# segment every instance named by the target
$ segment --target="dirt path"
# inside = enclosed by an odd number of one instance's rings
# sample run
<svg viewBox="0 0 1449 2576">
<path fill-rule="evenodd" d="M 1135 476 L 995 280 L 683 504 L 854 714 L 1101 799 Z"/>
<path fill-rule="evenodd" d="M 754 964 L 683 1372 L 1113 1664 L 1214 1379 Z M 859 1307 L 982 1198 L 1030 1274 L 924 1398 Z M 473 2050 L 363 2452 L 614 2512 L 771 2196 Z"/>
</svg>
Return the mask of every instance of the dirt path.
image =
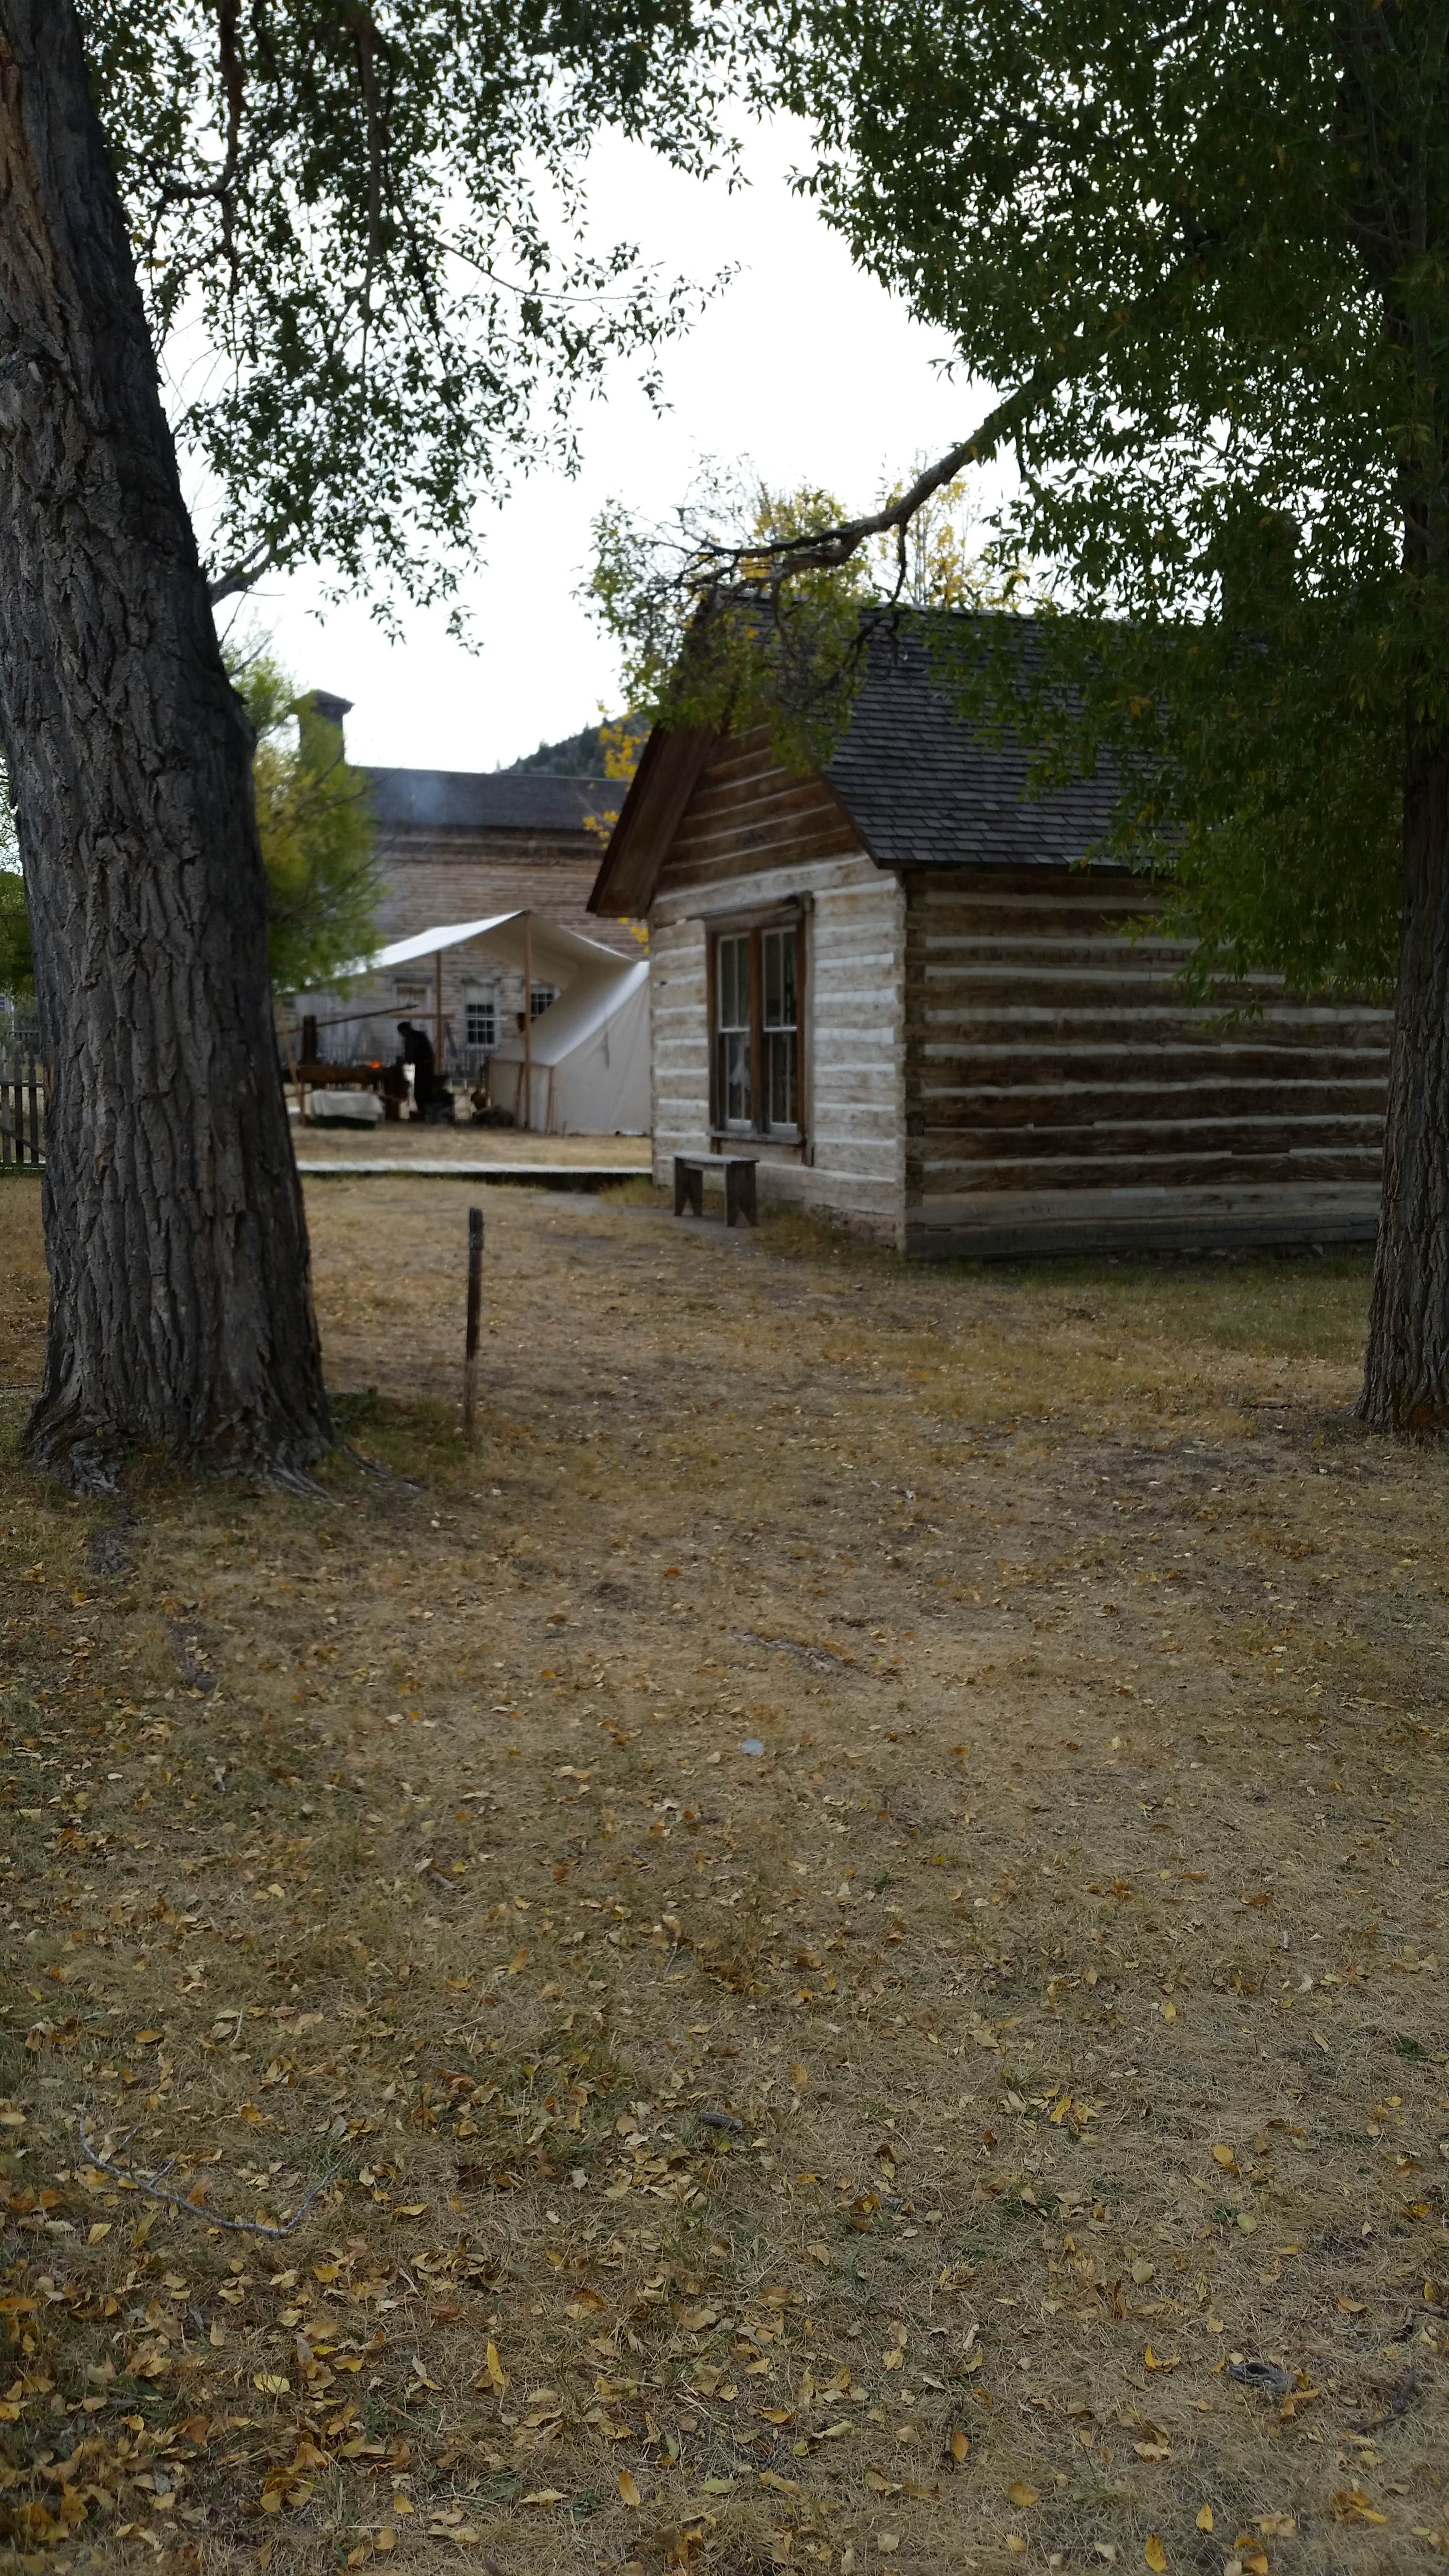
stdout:
<svg viewBox="0 0 1449 2576">
<path fill-rule="evenodd" d="M 610 1198 L 489 1191 L 484 1431 L 470 1456 L 456 1434 L 465 1197 L 454 1183 L 320 1183 L 310 1200 L 329 1371 L 352 1444 L 319 1507 L 143 1476 L 125 1511 L 96 1516 L 5 1470 L 10 1896 L 5 2064 L 14 2263 L 1 2306 L 19 2342 L 6 2436 L 19 2538 L 39 2548 L 71 2513 L 77 2562 L 155 2565 L 319 2570 L 393 2554 L 415 2566 L 866 2571 L 1008 2565 L 1399 2571 L 1448 2548 L 1449 2019 L 1445 2009 L 1446 1464 L 1361 1441 L 1346 1427 L 1367 1279 L 1357 1259 L 930 1275 L 779 1225 L 736 1234 Z M 284 2248 L 221 2232 L 83 2172 L 74 2124 L 86 2098 L 93 2132 L 225 2212 L 282 2214 L 338 2167 Z M 34 1366 L 34 1201 L 5 1188 L 9 1383 Z"/>
</svg>

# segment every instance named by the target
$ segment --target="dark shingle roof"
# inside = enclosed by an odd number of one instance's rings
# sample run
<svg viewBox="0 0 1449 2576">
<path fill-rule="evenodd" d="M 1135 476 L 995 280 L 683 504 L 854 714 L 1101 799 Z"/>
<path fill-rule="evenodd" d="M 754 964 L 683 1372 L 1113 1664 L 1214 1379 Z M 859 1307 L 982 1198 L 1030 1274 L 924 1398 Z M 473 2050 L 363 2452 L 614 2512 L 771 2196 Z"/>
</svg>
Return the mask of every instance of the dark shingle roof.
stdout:
<svg viewBox="0 0 1449 2576">
<path fill-rule="evenodd" d="M 855 701 L 851 723 L 823 772 L 880 865 L 895 867 L 1001 861 L 1058 865 L 1079 859 L 1107 830 L 1117 793 L 1117 779 L 1104 762 L 1095 777 L 1028 801 L 1028 754 L 988 743 L 957 715 L 932 670 L 920 619 L 873 639 L 867 676 Z M 1023 650 L 1030 650 L 1030 622 L 1020 620 Z"/>
<path fill-rule="evenodd" d="M 423 769 L 369 767 L 364 772 L 370 784 L 375 821 L 384 829 L 448 830 L 512 830 L 557 833 L 583 832 L 589 816 L 613 817 L 621 800 L 622 788 L 601 779 L 558 776 L 538 771 L 454 772 Z"/>
</svg>

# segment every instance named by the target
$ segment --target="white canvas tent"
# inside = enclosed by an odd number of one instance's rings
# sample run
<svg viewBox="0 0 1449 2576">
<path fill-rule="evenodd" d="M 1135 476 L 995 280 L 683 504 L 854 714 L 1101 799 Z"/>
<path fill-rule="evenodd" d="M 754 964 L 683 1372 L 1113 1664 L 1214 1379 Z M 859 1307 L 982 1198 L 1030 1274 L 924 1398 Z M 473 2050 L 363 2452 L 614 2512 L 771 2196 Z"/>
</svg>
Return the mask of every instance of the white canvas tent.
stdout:
<svg viewBox="0 0 1449 2576">
<path fill-rule="evenodd" d="M 496 1106 L 514 1111 L 516 1122 L 538 1132 L 646 1135 L 650 1127 L 649 965 L 644 957 L 632 962 L 610 955 L 611 972 L 582 971 L 532 1025 L 528 1064 L 522 1035 L 511 1036 L 489 1056 L 490 1091 Z"/>
<path fill-rule="evenodd" d="M 649 966 L 646 958 L 629 959 L 536 913 L 517 912 L 459 924 L 441 926 L 394 943 L 351 971 L 363 978 L 386 972 L 466 947 L 528 976 L 533 983 L 558 986 L 557 998 L 532 1022 L 528 1037 L 510 1036 L 489 1054 L 489 1081 L 494 1102 L 537 1133 L 648 1134 L 650 1121 Z"/>
</svg>

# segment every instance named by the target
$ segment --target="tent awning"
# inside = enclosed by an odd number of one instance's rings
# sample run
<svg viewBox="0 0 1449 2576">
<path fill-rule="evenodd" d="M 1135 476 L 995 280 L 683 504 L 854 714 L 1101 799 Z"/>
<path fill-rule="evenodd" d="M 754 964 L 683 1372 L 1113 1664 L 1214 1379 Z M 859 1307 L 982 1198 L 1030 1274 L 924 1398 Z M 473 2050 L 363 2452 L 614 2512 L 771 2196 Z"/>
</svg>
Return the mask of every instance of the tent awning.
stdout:
<svg viewBox="0 0 1449 2576">
<path fill-rule="evenodd" d="M 625 969 L 633 962 L 616 950 L 565 928 L 543 915 L 519 911 L 456 924 L 437 926 L 394 943 L 344 971 L 349 981 L 435 957 L 441 952 L 475 943 L 485 947 L 505 964 L 521 971 L 525 962 L 525 924 L 531 924 L 532 965 L 536 980 L 566 982 L 586 967 Z"/>
</svg>

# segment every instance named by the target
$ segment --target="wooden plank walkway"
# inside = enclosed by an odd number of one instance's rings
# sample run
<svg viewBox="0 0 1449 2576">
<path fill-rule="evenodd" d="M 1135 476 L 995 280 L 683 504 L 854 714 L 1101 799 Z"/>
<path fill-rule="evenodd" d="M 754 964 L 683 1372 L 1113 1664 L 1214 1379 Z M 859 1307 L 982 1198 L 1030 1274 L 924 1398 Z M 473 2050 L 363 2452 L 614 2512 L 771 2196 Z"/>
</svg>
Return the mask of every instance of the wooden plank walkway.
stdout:
<svg viewBox="0 0 1449 2576">
<path fill-rule="evenodd" d="M 305 1178 L 386 1178 L 409 1177 L 443 1178 L 560 1190 L 577 1189 L 594 1190 L 634 1179 L 653 1177 L 650 1164 L 557 1164 L 537 1162 L 468 1161 L 441 1158 L 373 1159 L 331 1157 L 325 1160 L 297 1156 L 297 1169 Z"/>
</svg>

